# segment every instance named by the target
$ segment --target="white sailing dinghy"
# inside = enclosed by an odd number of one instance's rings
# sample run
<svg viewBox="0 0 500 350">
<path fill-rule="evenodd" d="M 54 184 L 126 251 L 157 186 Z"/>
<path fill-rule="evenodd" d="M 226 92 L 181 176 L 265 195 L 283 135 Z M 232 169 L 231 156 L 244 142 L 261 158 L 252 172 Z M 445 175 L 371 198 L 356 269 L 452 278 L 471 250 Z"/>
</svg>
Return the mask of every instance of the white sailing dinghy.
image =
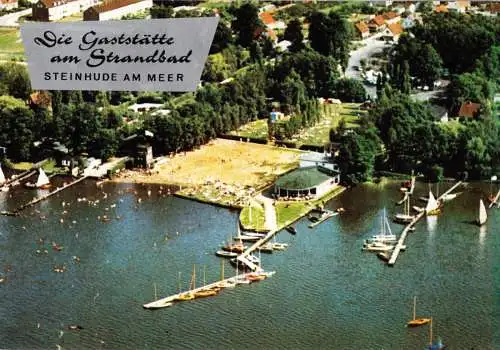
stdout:
<svg viewBox="0 0 500 350">
<path fill-rule="evenodd" d="M 3 185 L 6 181 L 6 179 L 2 170 L 1 165 L 0 166 L 0 184 L 1 188 L 0 188 L 2 192 L 6 192 L 10 189 L 9 188 L 7 185 Z"/>
<path fill-rule="evenodd" d="M 429 191 L 429 196 L 427 204 L 425 208 L 425 213 L 428 215 L 436 215 L 440 213 L 439 203 L 438 202 L 435 198 L 431 191 Z"/>
<path fill-rule="evenodd" d="M 31 183 L 26 183 L 26 186 L 32 188 L 38 188 L 45 189 L 50 187 L 50 181 L 48 177 L 43 170 L 43 169 L 40 168 L 39 170 L 39 174 L 37 180 L 37 181 L 35 184 Z"/>
<path fill-rule="evenodd" d="M 407 196 L 407 197 L 404 203 L 404 213 L 399 213 L 394 216 L 394 221 L 399 223 L 406 224 L 411 222 L 415 219 L 415 215 L 411 215 L 410 212 L 410 196 Z"/>
<path fill-rule="evenodd" d="M 373 241 L 382 242 L 388 242 L 397 240 L 397 239 L 396 235 L 392 233 L 389 222 L 388 222 L 386 214 L 386 210 L 384 207 L 383 215 L 381 218 L 381 229 L 380 234 L 371 236 Z"/>
<path fill-rule="evenodd" d="M 479 214 L 478 218 L 477 223 L 481 226 L 485 224 L 487 220 L 487 215 L 486 208 L 482 199 L 480 199 Z"/>
</svg>

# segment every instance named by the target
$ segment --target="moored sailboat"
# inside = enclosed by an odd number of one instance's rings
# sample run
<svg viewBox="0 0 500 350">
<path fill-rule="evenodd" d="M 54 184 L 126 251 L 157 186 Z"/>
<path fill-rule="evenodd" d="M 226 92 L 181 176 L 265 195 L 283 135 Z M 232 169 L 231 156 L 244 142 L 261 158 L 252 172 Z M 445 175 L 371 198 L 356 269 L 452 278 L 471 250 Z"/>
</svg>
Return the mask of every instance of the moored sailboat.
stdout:
<svg viewBox="0 0 500 350">
<path fill-rule="evenodd" d="M 394 216 L 394 221 L 398 223 L 406 224 L 412 222 L 415 218 L 415 216 L 410 214 L 410 196 L 407 196 L 405 201 L 404 204 L 404 213 L 399 213 Z"/>
<path fill-rule="evenodd" d="M 39 170 L 39 174 L 36 183 L 26 183 L 25 186 L 30 188 L 34 188 L 47 189 L 51 187 L 50 181 L 48 177 L 45 173 L 41 167 Z"/>
<path fill-rule="evenodd" d="M 432 317 L 430 320 L 430 324 L 429 331 L 430 335 L 429 344 L 426 350 L 441 350 L 446 349 L 446 345 L 444 344 L 440 338 L 438 338 L 437 342 L 433 343 L 433 326 Z"/>
<path fill-rule="evenodd" d="M 413 315 L 413 319 L 409 321 L 408 320 L 407 326 L 410 327 L 416 327 L 420 326 L 425 325 L 431 322 L 431 319 L 427 318 L 421 318 L 417 319 L 416 316 L 416 295 L 414 298 Z"/>
<path fill-rule="evenodd" d="M 380 233 L 372 236 L 372 240 L 376 242 L 383 242 L 394 241 L 397 239 L 396 235 L 392 233 L 386 214 L 386 210 L 384 207 L 383 215 L 381 218 L 381 226 Z"/>
<path fill-rule="evenodd" d="M 440 213 L 440 206 L 438 201 L 437 201 L 432 193 L 432 191 L 429 191 L 429 196 L 425 210 L 426 215 L 436 215 Z"/>
<path fill-rule="evenodd" d="M 2 185 L 6 180 L 6 179 L 2 170 L 1 165 L 0 163 L 0 185 Z"/>
<path fill-rule="evenodd" d="M 480 227 L 481 226 L 485 224 L 487 220 L 487 215 L 486 208 L 482 199 L 480 199 L 479 213 L 477 221 L 477 223 Z"/>
</svg>

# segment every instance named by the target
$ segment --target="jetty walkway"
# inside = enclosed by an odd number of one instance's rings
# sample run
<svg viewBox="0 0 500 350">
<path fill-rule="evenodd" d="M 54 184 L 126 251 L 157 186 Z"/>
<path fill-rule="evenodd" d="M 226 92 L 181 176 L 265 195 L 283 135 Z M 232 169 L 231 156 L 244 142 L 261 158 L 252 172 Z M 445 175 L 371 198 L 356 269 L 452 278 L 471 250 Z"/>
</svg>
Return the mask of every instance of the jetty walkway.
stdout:
<svg viewBox="0 0 500 350">
<path fill-rule="evenodd" d="M 221 280 L 193 289 L 185 291 L 163 298 L 157 300 L 143 305 L 144 308 L 149 309 L 154 309 L 164 307 L 168 304 L 175 301 L 182 295 L 188 293 L 194 293 L 205 290 L 214 288 L 219 286 L 227 282 L 234 283 L 238 280 L 246 279 L 251 273 L 245 273 Z"/>
<path fill-rule="evenodd" d="M 10 214 L 16 215 L 21 211 L 35 204 L 56 194 L 82 181 L 88 177 L 89 176 L 84 176 L 62 187 L 58 188 L 55 190 L 43 196 L 39 197 L 36 198 L 29 202 L 24 204 L 17 208 L 13 211 Z M 8 216 L 9 214 L 5 213 L 1 213 Z"/>
<path fill-rule="evenodd" d="M 393 266 L 398 258 L 399 254 L 403 247 L 406 237 L 412 226 L 416 224 L 424 215 L 425 217 L 425 210 L 416 216 L 413 221 L 412 221 L 406 226 L 402 232 L 400 237 L 393 251 L 388 263 L 389 266 Z M 438 196 L 437 201 L 441 201 L 444 197 L 450 193 L 463 183 L 459 181 L 439 197 Z"/>
</svg>

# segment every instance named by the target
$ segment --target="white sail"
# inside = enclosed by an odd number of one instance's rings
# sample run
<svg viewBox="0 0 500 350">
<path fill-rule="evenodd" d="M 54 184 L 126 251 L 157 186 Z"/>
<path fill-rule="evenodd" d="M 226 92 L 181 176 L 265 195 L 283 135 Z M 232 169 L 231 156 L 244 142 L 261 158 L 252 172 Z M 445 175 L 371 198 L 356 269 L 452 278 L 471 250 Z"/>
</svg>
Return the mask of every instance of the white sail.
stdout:
<svg viewBox="0 0 500 350">
<path fill-rule="evenodd" d="M 479 214 L 478 221 L 479 225 L 483 225 L 487 220 L 487 214 L 485 206 L 481 198 L 480 203 Z"/>
<path fill-rule="evenodd" d="M 428 213 L 435 210 L 439 208 L 438 202 L 436 200 L 431 191 L 429 193 L 429 198 L 425 209 L 426 213 Z"/>
<path fill-rule="evenodd" d="M 43 169 L 40 168 L 39 171 L 39 175 L 36 183 L 36 187 L 40 187 L 42 186 L 50 183 L 49 179 L 43 170 Z"/>
<path fill-rule="evenodd" d="M 0 166 L 0 184 L 3 184 L 6 180 L 4 174 L 2 170 L 1 165 Z"/>
</svg>

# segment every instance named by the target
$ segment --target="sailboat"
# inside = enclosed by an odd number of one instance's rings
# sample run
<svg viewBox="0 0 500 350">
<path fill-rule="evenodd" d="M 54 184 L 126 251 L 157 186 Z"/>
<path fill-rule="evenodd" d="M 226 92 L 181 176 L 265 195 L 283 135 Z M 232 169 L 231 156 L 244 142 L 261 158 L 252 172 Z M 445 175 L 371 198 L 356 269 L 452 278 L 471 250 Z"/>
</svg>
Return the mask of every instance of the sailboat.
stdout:
<svg viewBox="0 0 500 350">
<path fill-rule="evenodd" d="M 0 166 L 0 181 L 1 191 L 6 192 L 10 189 L 9 188 L 7 185 L 3 185 L 6 181 L 6 179 L 2 170 L 1 165 Z"/>
<path fill-rule="evenodd" d="M 415 215 L 410 215 L 410 198 L 409 194 L 406 198 L 404 205 L 404 213 L 399 213 L 394 216 L 394 221 L 399 223 L 406 224 L 411 222 L 415 219 Z"/>
<path fill-rule="evenodd" d="M 236 282 L 232 280 L 228 279 L 229 280 L 225 280 L 224 275 L 224 262 L 225 261 L 221 260 L 221 280 L 217 285 L 218 287 L 223 288 L 232 288 L 236 286 Z"/>
<path fill-rule="evenodd" d="M 432 191 L 429 191 L 429 196 L 426 207 L 425 208 L 425 213 L 428 215 L 436 215 L 440 213 L 440 211 L 439 202 L 437 201 L 432 193 Z"/>
<path fill-rule="evenodd" d="M 432 321 L 432 317 L 430 320 L 430 324 L 429 331 L 430 335 L 429 344 L 426 350 L 441 350 L 446 349 L 446 345 L 442 343 L 442 341 L 439 337 L 436 343 L 433 343 L 433 330 L 432 325 L 433 325 Z"/>
<path fill-rule="evenodd" d="M 386 210 L 384 207 L 383 215 L 381 218 L 381 229 L 380 234 L 374 235 L 372 236 L 372 240 L 378 242 L 383 242 L 394 241 L 397 239 L 396 235 L 392 234 L 392 233 L 386 214 Z"/>
<path fill-rule="evenodd" d="M 37 180 L 37 182 L 35 184 L 31 183 L 26 183 L 25 186 L 31 188 L 38 188 L 45 189 L 50 188 L 51 184 L 49 179 L 41 167 L 39 170 L 39 174 Z"/>
<path fill-rule="evenodd" d="M 195 292 L 194 295 L 197 299 L 199 297 L 204 297 L 215 296 L 220 290 L 221 289 L 212 288 L 208 288 L 206 289 L 202 289 L 198 291 Z M 206 281 L 206 267 L 205 265 L 203 276 L 203 284 L 205 287 Z"/>
<path fill-rule="evenodd" d="M 479 226 L 481 226 L 485 224 L 487 220 L 487 215 L 486 208 L 482 199 L 480 199 L 479 213 L 477 222 Z"/>
<path fill-rule="evenodd" d="M 187 292 L 181 293 L 174 299 L 177 301 L 184 301 L 193 300 L 195 297 L 194 293 L 192 291 L 195 287 L 195 265 L 193 265 L 193 272 L 190 284 L 190 288 Z"/>
<path fill-rule="evenodd" d="M 416 316 L 416 295 L 414 298 L 413 315 L 413 319 L 409 321 L 408 320 L 407 326 L 410 327 L 416 327 L 421 326 L 427 324 L 431 322 L 431 319 L 427 318 L 421 318 L 417 319 Z"/>
</svg>

